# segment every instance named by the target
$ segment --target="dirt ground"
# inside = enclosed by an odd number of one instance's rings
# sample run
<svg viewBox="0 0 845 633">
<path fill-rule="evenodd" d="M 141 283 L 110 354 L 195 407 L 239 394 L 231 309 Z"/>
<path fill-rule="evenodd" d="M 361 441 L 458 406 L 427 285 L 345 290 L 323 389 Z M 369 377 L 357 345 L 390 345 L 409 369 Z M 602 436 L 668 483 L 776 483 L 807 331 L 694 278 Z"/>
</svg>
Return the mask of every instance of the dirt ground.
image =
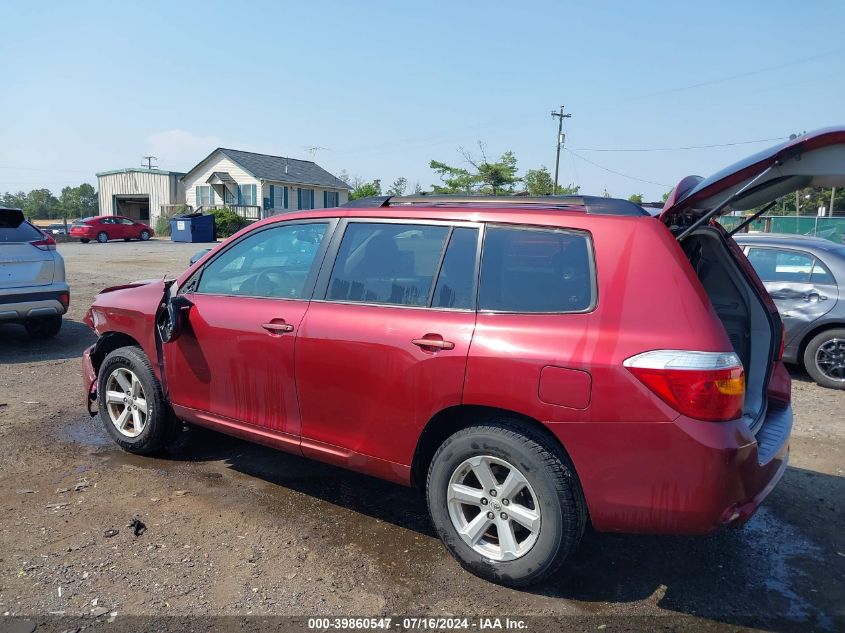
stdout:
<svg viewBox="0 0 845 633">
<path fill-rule="evenodd" d="M 571 563 L 555 580 L 521 591 L 494 586 L 463 571 L 434 537 L 423 500 L 411 490 L 206 431 L 189 430 L 167 458 L 142 458 L 126 454 L 112 446 L 98 420 L 89 418 L 82 405 L 80 354 L 95 338 L 80 319 L 99 288 L 122 282 L 179 273 L 199 246 L 155 240 L 149 243 L 61 244 L 73 295 L 71 310 L 56 341 L 30 342 L 20 326 L 0 327 L 0 614 L 45 618 L 50 615 L 117 617 L 131 615 L 407 615 L 558 616 L 599 629 L 637 628 L 635 616 L 660 616 L 655 622 L 676 629 L 736 630 L 745 625 L 767 630 L 845 631 L 845 393 L 818 388 L 799 372 L 794 373 L 795 424 L 790 465 L 783 481 L 745 528 L 697 538 L 588 534 Z M 126 525 L 137 516 L 147 527 L 139 537 Z"/>
</svg>

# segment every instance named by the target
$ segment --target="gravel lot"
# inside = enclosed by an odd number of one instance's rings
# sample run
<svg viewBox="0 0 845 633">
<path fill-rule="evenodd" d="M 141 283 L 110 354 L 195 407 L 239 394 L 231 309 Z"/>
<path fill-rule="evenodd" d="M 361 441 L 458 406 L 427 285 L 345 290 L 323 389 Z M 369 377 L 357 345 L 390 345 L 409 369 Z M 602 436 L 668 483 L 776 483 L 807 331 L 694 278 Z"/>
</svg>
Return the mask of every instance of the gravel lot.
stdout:
<svg viewBox="0 0 845 633">
<path fill-rule="evenodd" d="M 178 274 L 199 246 L 155 240 L 148 243 L 61 244 L 72 290 L 72 307 L 56 341 L 32 343 L 19 326 L 0 326 L 0 613 L 42 618 L 52 615 L 193 615 L 354 615 L 405 614 L 414 615 L 559 616 L 590 629 L 622 630 L 647 621 L 614 616 L 661 616 L 656 625 L 678 629 L 737 630 L 745 626 L 767 630 L 845 630 L 845 393 L 818 388 L 799 372 L 794 373 L 795 425 L 790 466 L 781 484 L 745 528 L 696 538 L 588 534 L 571 564 L 556 580 L 522 592 L 495 586 L 465 573 L 438 542 L 429 524 L 424 501 L 411 490 L 205 431 L 189 430 L 169 457 L 159 459 L 135 457 L 117 450 L 83 409 L 79 357 L 94 337 L 80 320 L 96 292 L 103 287 L 136 279 Z M 139 516 L 148 528 L 138 537 L 126 524 Z"/>
</svg>

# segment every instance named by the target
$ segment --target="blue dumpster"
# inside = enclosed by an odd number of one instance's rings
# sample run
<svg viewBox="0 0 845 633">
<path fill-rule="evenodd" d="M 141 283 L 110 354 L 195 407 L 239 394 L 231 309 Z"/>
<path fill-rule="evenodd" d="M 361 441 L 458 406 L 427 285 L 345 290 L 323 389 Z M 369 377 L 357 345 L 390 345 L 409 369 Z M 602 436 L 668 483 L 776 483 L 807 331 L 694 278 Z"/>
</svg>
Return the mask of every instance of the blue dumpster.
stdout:
<svg viewBox="0 0 845 633">
<path fill-rule="evenodd" d="M 214 216 L 210 214 L 206 215 L 199 213 L 191 213 L 171 218 L 171 240 L 175 242 L 212 242 L 216 241 L 216 235 L 215 220 Z"/>
</svg>

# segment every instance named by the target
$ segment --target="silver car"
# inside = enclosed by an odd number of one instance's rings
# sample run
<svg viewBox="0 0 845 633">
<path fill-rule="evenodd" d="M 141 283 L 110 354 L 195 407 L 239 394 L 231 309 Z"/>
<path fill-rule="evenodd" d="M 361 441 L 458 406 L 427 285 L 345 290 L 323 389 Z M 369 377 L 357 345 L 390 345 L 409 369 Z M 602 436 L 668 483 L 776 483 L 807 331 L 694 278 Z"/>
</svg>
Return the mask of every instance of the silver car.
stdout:
<svg viewBox="0 0 845 633">
<path fill-rule="evenodd" d="M 67 311 L 69 303 L 69 288 L 66 282 L 64 260 L 56 250 L 56 244 L 52 237 L 42 232 L 25 220 L 22 210 L 0 207 L 0 323 L 22 323 L 32 338 L 47 338 L 55 336 L 61 328 L 63 314 Z"/>
</svg>

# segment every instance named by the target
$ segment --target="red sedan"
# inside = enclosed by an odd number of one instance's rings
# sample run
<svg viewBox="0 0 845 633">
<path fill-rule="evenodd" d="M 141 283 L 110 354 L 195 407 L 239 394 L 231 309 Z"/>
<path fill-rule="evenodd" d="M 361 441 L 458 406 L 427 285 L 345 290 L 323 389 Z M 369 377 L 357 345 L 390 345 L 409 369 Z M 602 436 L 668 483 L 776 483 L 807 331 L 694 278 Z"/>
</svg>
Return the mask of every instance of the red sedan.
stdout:
<svg viewBox="0 0 845 633">
<path fill-rule="evenodd" d="M 93 240 L 103 243 L 113 239 L 121 239 L 128 241 L 132 239 L 147 240 L 154 236 L 154 231 L 149 225 L 121 216 L 109 215 L 84 218 L 74 222 L 71 227 L 70 234 L 72 238 L 78 238 L 83 244 Z"/>
</svg>

